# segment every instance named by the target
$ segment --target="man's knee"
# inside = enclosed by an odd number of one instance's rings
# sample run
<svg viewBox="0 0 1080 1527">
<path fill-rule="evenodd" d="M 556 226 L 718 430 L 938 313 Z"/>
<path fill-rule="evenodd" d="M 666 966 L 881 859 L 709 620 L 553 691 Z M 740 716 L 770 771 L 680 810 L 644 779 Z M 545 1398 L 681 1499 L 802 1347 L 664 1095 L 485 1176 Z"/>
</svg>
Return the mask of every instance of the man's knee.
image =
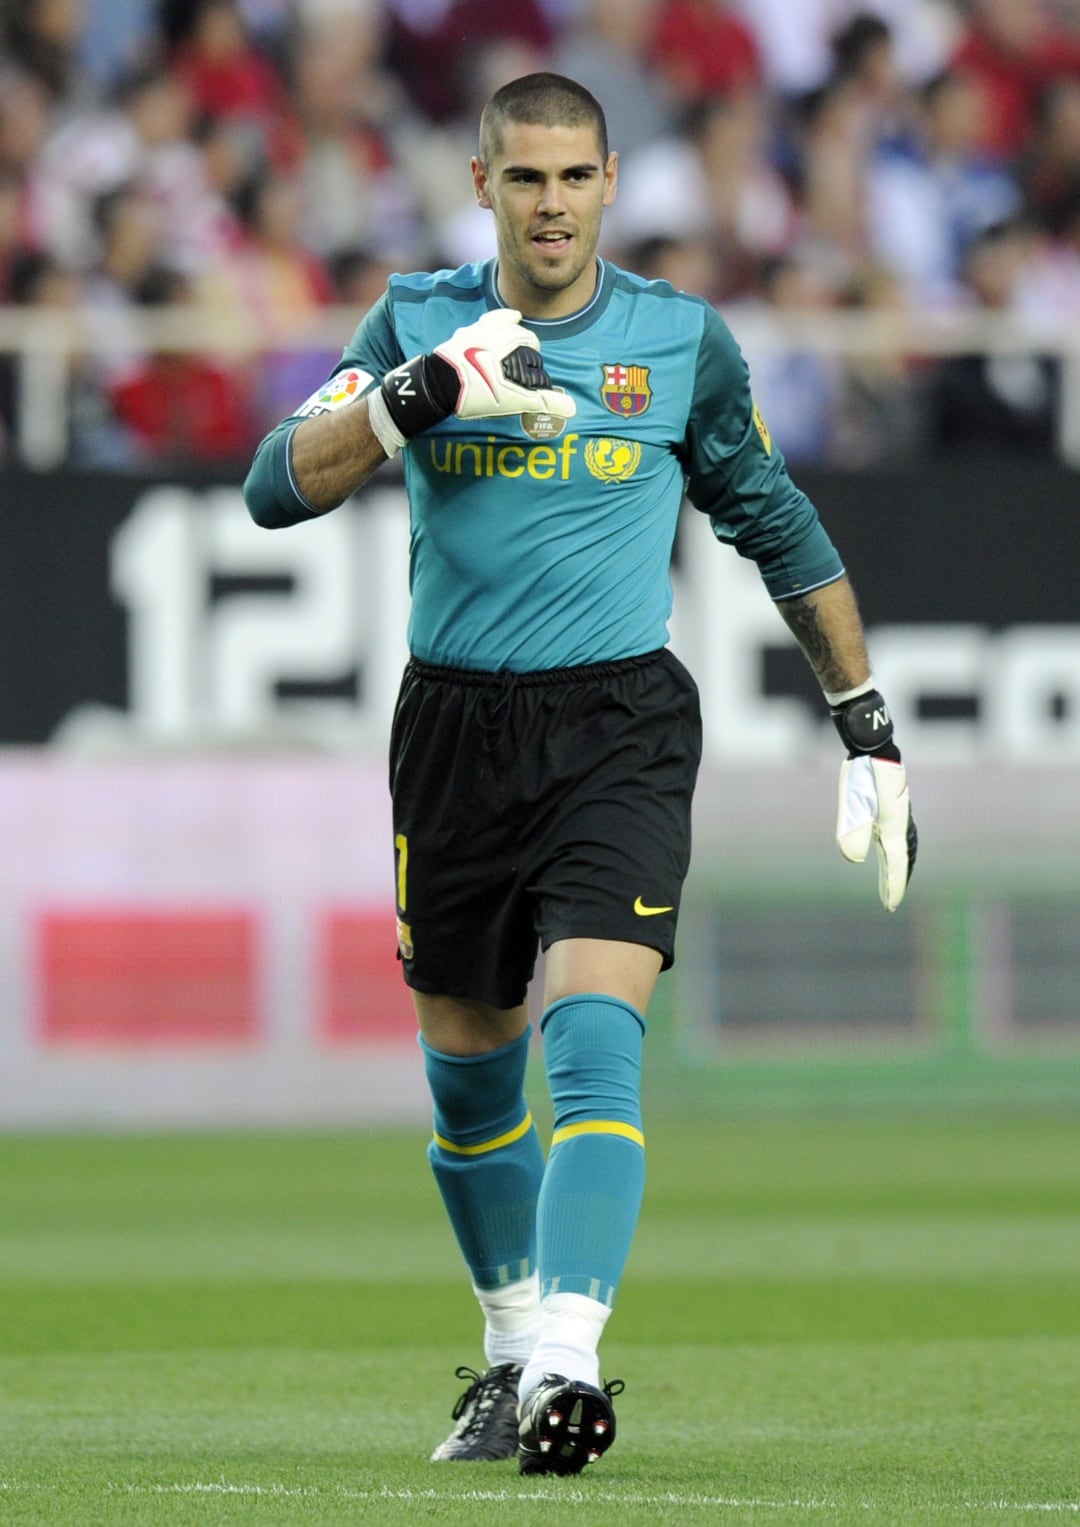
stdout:
<svg viewBox="0 0 1080 1527">
<path fill-rule="evenodd" d="M 556 941 L 547 951 L 545 985 L 545 1009 L 566 998 L 583 993 L 602 993 L 628 1004 L 642 1014 L 646 1013 L 663 962 L 658 950 L 646 945 L 606 939 L 575 938 Z"/>
<path fill-rule="evenodd" d="M 513 1042 L 524 1033 L 528 1025 L 527 1003 L 511 1009 L 501 1009 L 467 999 L 416 992 L 412 993 L 420 1031 L 426 1043 L 435 1051 L 452 1056 L 470 1056 L 482 1054 Z"/>
</svg>

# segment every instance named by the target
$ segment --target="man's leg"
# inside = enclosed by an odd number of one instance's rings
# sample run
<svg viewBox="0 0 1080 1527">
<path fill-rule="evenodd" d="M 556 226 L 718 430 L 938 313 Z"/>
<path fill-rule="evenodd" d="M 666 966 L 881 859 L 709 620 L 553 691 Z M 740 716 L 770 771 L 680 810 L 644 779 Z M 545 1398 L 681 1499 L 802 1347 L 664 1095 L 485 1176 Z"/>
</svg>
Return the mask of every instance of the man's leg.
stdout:
<svg viewBox="0 0 1080 1527">
<path fill-rule="evenodd" d="M 433 1100 L 434 1134 L 427 1154 L 485 1318 L 484 1349 L 489 1368 L 483 1375 L 460 1370 L 473 1381 L 455 1408 L 456 1429 L 433 1455 L 439 1461 L 509 1457 L 517 1448 L 517 1381 L 535 1342 L 539 1318 L 539 1297 L 535 1263 L 536 1202 L 543 1170 L 543 1155 L 523 1090 L 529 1031 L 525 1005 L 509 1010 L 414 992 L 427 1077 Z"/>
<path fill-rule="evenodd" d="M 638 1219 L 644 1184 L 644 1146 L 640 1102 L 640 1072 L 644 1017 L 661 965 L 661 955 L 650 948 L 618 941 L 573 939 L 556 942 L 548 952 L 543 1030 L 547 1073 L 554 1107 L 554 1129 L 537 1210 L 537 1255 L 541 1286 L 541 1321 L 537 1344 L 518 1385 L 522 1408 L 520 1465 L 523 1472 L 573 1473 L 604 1451 L 614 1437 L 614 1416 L 609 1397 L 599 1390 L 598 1343 L 610 1312 Z"/>
</svg>

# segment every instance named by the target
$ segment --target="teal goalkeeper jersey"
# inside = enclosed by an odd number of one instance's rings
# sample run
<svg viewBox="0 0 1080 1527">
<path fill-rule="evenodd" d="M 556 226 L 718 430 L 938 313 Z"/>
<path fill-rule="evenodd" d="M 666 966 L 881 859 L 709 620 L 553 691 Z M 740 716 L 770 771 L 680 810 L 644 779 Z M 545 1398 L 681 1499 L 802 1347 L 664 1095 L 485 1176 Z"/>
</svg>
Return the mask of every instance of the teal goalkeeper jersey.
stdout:
<svg viewBox="0 0 1080 1527">
<path fill-rule="evenodd" d="M 672 601 L 669 567 L 682 497 L 709 516 L 716 536 L 756 562 L 773 599 L 791 597 L 836 580 L 844 570 L 811 502 L 793 483 L 751 395 L 745 362 L 724 321 L 704 300 L 601 262 L 601 279 L 591 303 L 567 319 L 523 322 L 538 336 L 546 370 L 576 400 L 577 415 L 566 423 L 541 413 L 463 422 L 454 416 L 410 441 L 403 452 L 411 531 L 411 653 L 432 664 L 487 671 L 551 669 L 619 659 L 664 647 Z M 501 304 L 492 261 L 451 271 L 397 276 L 363 319 L 327 387 L 262 442 L 244 487 L 249 509 L 262 525 L 294 524 L 313 514 L 293 481 L 289 458 L 291 432 L 305 415 L 345 405 L 378 385 L 385 373 Z"/>
</svg>

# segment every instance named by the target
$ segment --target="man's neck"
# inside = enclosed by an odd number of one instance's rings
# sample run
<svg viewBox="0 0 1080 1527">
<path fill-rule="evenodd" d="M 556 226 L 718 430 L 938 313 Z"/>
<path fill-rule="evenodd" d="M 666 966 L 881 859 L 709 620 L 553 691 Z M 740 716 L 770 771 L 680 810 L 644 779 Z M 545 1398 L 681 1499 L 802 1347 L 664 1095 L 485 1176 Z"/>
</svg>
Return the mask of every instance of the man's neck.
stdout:
<svg viewBox="0 0 1080 1527">
<path fill-rule="evenodd" d="M 586 271 L 571 287 L 550 291 L 529 285 L 521 294 L 505 290 L 502 264 L 497 262 L 495 274 L 495 290 L 500 299 L 507 307 L 516 308 L 526 320 L 551 321 L 570 317 L 587 307 L 597 294 L 602 278 L 602 263 L 598 257 L 593 261 L 591 282 L 585 279 Z"/>
</svg>

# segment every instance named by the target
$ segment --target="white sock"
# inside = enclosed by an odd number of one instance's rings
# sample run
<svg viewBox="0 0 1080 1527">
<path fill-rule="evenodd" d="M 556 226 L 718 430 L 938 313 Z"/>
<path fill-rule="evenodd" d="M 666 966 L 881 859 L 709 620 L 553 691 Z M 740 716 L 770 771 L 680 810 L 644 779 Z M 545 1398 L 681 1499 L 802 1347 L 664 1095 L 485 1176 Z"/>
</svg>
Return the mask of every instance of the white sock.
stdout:
<svg viewBox="0 0 1080 1527">
<path fill-rule="evenodd" d="M 536 1342 L 540 1324 L 540 1303 L 538 1274 L 534 1272 L 529 1278 L 490 1289 L 473 1288 L 485 1317 L 484 1350 L 489 1367 L 507 1363 L 525 1363 L 529 1360 Z"/>
<path fill-rule="evenodd" d="M 519 1380 L 519 1398 L 523 1401 L 546 1373 L 556 1373 L 569 1380 L 581 1381 L 597 1387 L 599 1383 L 598 1344 L 611 1309 L 600 1301 L 572 1293 L 557 1293 L 546 1296 L 541 1302 L 539 1338 Z"/>
</svg>

